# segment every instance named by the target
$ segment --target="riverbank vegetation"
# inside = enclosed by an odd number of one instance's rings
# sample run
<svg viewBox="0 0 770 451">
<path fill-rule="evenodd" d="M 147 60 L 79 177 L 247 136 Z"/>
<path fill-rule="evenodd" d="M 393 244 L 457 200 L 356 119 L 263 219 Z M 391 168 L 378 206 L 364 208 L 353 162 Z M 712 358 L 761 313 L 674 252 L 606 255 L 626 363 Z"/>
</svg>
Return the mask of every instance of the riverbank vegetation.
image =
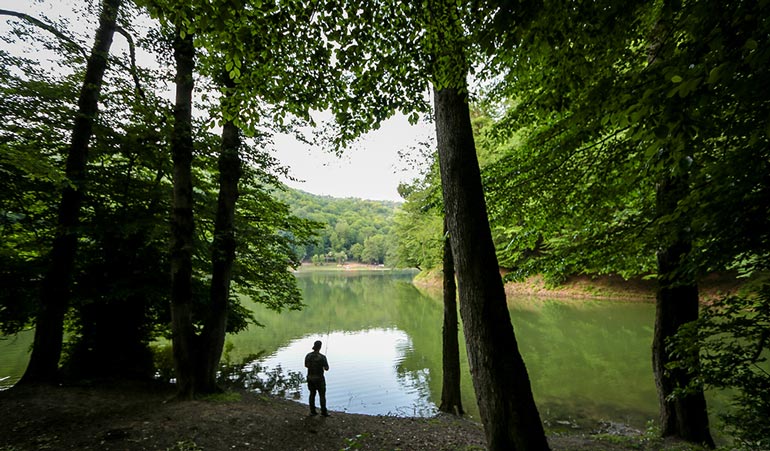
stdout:
<svg viewBox="0 0 770 451">
<path fill-rule="evenodd" d="M 506 305 L 505 280 L 524 281 L 536 276 L 553 286 L 578 276 L 654 280 L 657 310 L 651 358 L 660 402 L 660 434 L 713 447 L 703 389 L 709 387 L 736 389 L 738 404 L 727 420 L 740 447 L 768 448 L 768 284 L 722 298 L 700 318 L 703 282 L 714 273 L 761 281 L 770 267 L 770 81 L 770 7 L 767 2 L 703 0 L 558 2 L 446 1 L 244 1 L 105 0 L 73 4 L 86 30 L 16 11 L 0 10 L 13 23 L 0 50 L 0 192 L 1 330 L 6 335 L 34 326 L 34 345 L 21 386 L 59 383 L 63 378 L 151 378 L 155 370 L 148 344 L 157 337 L 172 340 L 177 398 L 187 400 L 221 391 L 216 379 L 226 335 L 256 321 L 239 300 L 243 295 L 276 311 L 303 307 L 291 270 L 304 258 L 319 263 L 353 260 L 456 273 L 457 286 L 445 286 L 448 323 L 456 324 L 454 299 L 458 297 L 485 444 L 491 450 L 546 450 L 548 445 Z M 288 132 L 337 152 L 399 111 L 415 122 L 428 115 L 436 124 L 436 146 L 423 157 L 433 163 L 420 179 L 400 186 L 404 205 L 316 198 L 308 204 L 300 193 L 284 192 L 278 176 L 291 173 L 270 154 L 274 135 Z M 325 111 L 334 119 L 309 137 L 316 111 Z M 116 38 L 126 45 L 123 55 L 113 50 Z M 155 63 L 139 65 L 137 51 Z M 458 351 L 454 341 L 444 355 Z"/>
</svg>

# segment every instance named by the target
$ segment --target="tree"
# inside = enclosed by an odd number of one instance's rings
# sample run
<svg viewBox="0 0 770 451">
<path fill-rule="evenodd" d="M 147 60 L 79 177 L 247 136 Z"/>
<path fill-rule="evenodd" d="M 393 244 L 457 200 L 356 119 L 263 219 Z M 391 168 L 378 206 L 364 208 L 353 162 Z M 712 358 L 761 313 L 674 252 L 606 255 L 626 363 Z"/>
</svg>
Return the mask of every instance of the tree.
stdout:
<svg viewBox="0 0 770 451">
<path fill-rule="evenodd" d="M 58 204 L 60 186 L 64 179 L 63 170 L 51 161 L 57 159 L 69 136 L 71 120 L 74 115 L 80 80 L 53 76 L 50 72 L 41 72 L 37 61 L 20 57 L 14 57 L 0 50 L 0 113 L 5 119 L 0 130 L 0 166 L 4 174 L 0 179 L 0 190 L 3 208 L 0 223 L 3 238 L 0 242 L 0 276 L 6 289 L 0 292 L 0 318 L 3 334 L 17 333 L 33 322 L 40 295 L 39 277 L 45 270 L 44 256 L 49 252 L 56 220 L 56 210 L 49 206 Z M 44 78 L 31 81 L 29 74 L 42 73 Z M 53 106 L 62 99 L 70 99 L 70 102 Z"/>
<path fill-rule="evenodd" d="M 242 174 L 241 161 L 239 154 L 241 146 L 240 133 L 233 120 L 227 120 L 223 126 L 221 138 L 221 148 L 218 161 L 219 177 L 219 190 L 211 250 L 212 270 L 210 286 L 210 311 L 206 317 L 199 341 L 204 344 L 198 358 L 202 360 L 197 366 L 199 373 L 196 378 L 201 392 L 214 392 L 218 390 L 216 379 L 227 330 L 228 308 L 236 245 L 234 218 L 236 210 L 236 202 L 239 196 L 238 185 Z M 227 91 L 226 97 L 235 87 L 235 83 L 225 74 L 223 83 Z"/>
<path fill-rule="evenodd" d="M 422 180 L 416 180 L 410 185 L 403 184 L 399 186 L 399 191 L 406 201 L 394 217 L 394 232 L 397 237 L 397 244 L 395 250 L 395 258 L 398 266 L 413 267 L 423 271 L 430 271 L 438 267 L 444 259 L 442 252 L 446 237 L 441 233 L 443 229 L 441 215 L 437 212 L 441 210 L 440 181 L 438 171 L 438 166 L 434 163 L 428 173 L 423 176 Z"/>
<path fill-rule="evenodd" d="M 442 336 L 442 392 L 439 410 L 457 415 L 463 415 L 463 411 L 460 386 L 460 361 L 458 337 L 457 296 L 454 268 L 454 263 L 451 251 L 451 245 L 447 235 L 445 237 L 443 263 L 443 302 L 444 306 Z M 444 229 L 446 234 L 447 228 L 445 224 Z"/>
<path fill-rule="evenodd" d="M 310 122 L 309 109 L 324 107 L 334 95 L 339 78 L 334 73 L 327 41 L 316 28 L 305 26 L 316 17 L 331 17 L 329 10 L 318 13 L 303 2 L 286 2 L 279 5 L 257 3 L 254 7 L 235 10 L 229 2 L 204 2 L 181 6 L 172 1 L 153 4 L 156 15 L 173 24 L 175 59 L 177 63 L 177 97 L 173 149 L 175 169 L 172 256 L 172 318 L 175 362 L 180 397 L 189 398 L 197 393 L 214 390 L 214 375 L 221 352 L 227 321 L 228 276 L 234 247 L 230 217 L 237 197 L 238 171 L 232 168 L 237 164 L 232 147 L 239 128 L 249 136 L 260 134 L 259 123 L 269 116 L 280 126 L 289 113 Z M 193 155 L 190 106 L 192 97 L 195 47 L 196 42 L 205 49 L 200 66 L 204 74 L 212 67 L 226 72 L 225 105 L 220 111 L 225 135 L 224 159 L 235 163 L 222 164 L 222 214 L 218 216 L 214 239 L 214 270 L 209 305 L 204 314 L 204 326 L 199 336 L 193 327 L 191 278 L 193 269 L 191 251 L 194 235 L 191 165 Z M 291 64 L 296 58 L 313 62 L 297 70 Z M 275 302 L 272 307 L 280 310 L 281 304 Z M 221 259 L 216 257 L 217 252 L 225 255 Z M 297 291 L 288 290 L 289 298 Z M 284 262 L 283 272 L 289 262 Z"/>
<path fill-rule="evenodd" d="M 52 382 L 56 380 L 62 347 L 64 315 L 67 311 L 71 279 L 77 244 L 77 225 L 83 193 L 89 142 L 91 138 L 94 120 L 98 110 L 99 96 L 121 2 L 120 0 L 104 0 L 94 41 L 94 45 L 88 59 L 85 77 L 78 102 L 79 108 L 73 126 L 65 174 L 69 183 L 63 190 L 59 209 L 57 229 L 50 256 L 50 265 L 42 285 L 39 310 L 36 319 L 35 337 L 29 364 L 20 383 Z"/>
<path fill-rule="evenodd" d="M 361 257 L 362 261 L 372 264 L 380 264 L 384 262 L 386 253 L 385 240 L 385 236 L 381 235 L 375 235 L 368 238 L 364 241 L 363 249 L 361 253 Z"/>
<path fill-rule="evenodd" d="M 457 272 L 457 282 L 470 367 L 477 399 L 490 450 L 519 449 L 548 449 L 539 415 L 533 399 L 529 379 L 514 336 L 488 223 L 473 142 L 466 97 L 460 93 L 460 88 L 445 88 L 435 91 L 437 135 L 448 230 Z"/>
<path fill-rule="evenodd" d="M 488 173 L 496 219 L 509 218 L 504 229 L 531 237 L 510 245 L 511 261 L 521 262 L 525 273 L 544 267 L 557 274 L 616 272 L 627 276 L 656 274 L 660 284 L 654 358 L 660 388 L 662 432 L 711 445 L 704 402 L 692 383 L 698 380 L 693 368 L 670 370 L 666 341 L 686 322 L 698 316 L 697 278 L 711 271 L 743 266 L 765 250 L 766 234 L 758 225 L 767 222 L 766 202 L 753 195 L 767 192 L 766 177 L 751 169 L 745 175 L 734 177 L 747 158 L 766 169 L 764 125 L 756 120 L 756 110 L 767 111 L 763 96 L 753 96 L 745 83 L 758 82 L 766 71 L 767 58 L 756 47 L 763 33 L 754 18 L 762 16 L 764 7 L 751 2 L 726 6 L 719 2 L 693 1 L 651 5 L 608 2 L 578 5 L 568 12 L 558 3 L 546 3 L 537 20 L 516 40 L 523 45 L 503 47 L 526 56 L 509 72 L 504 89 L 511 104 L 493 131 L 501 148 L 518 133 L 525 139 L 495 163 Z M 693 389 L 677 401 L 673 387 L 685 383 Z"/>
<path fill-rule="evenodd" d="M 110 79 L 103 93 L 89 167 L 89 189 L 85 192 L 78 230 L 81 240 L 73 274 L 74 282 L 67 325 L 68 343 L 64 364 L 69 377 L 149 377 L 153 374 L 148 345 L 151 340 L 167 332 L 169 280 L 168 263 L 168 203 L 171 185 L 165 182 L 169 165 L 167 152 L 170 109 L 153 95 L 116 77 Z M 217 145 L 200 122 L 190 124 L 197 153 L 196 165 L 191 165 L 191 176 L 200 183 L 192 207 L 201 222 L 188 250 L 192 256 L 190 316 L 193 330 L 213 329 L 217 319 L 208 307 L 210 299 L 222 293 L 229 314 L 221 335 L 241 329 L 254 319 L 228 290 L 206 293 L 205 284 L 215 281 L 211 290 L 226 278 L 234 289 L 273 309 L 301 308 L 301 297 L 288 268 L 300 264 L 293 247 L 306 244 L 313 231 L 311 224 L 291 216 L 287 206 L 271 198 L 267 192 L 278 189 L 275 161 L 252 146 L 243 146 L 250 164 L 241 195 L 242 205 L 232 219 L 242 238 L 235 244 L 240 260 L 231 263 L 232 278 L 218 276 L 229 269 L 208 267 L 204 262 L 213 255 L 205 240 L 226 234 L 226 226 L 216 225 L 215 165 L 210 157 Z M 3 184 L 17 189 L 18 201 L 3 217 L 2 279 L 13 277 L 19 289 L 10 298 L 2 297 L 2 329 L 14 333 L 28 324 L 30 302 L 26 298 L 38 282 L 41 249 L 50 234 L 50 193 L 59 177 L 57 151 L 65 137 L 68 109 L 73 77 L 64 77 L 61 86 L 52 85 L 21 58 L 11 58 L 1 51 L 3 73 L 23 71 L 27 79 L 15 76 L 4 79 L 3 111 L 9 113 L 2 129 L 3 166 L 13 177 Z M 147 43 L 163 50 L 166 41 L 153 29 Z M 195 359 L 196 378 L 201 379 L 204 359 Z M 146 95 L 153 110 L 143 109 Z M 21 212 L 42 212 L 40 216 L 17 214 Z M 203 355 L 204 347 L 196 345 L 196 355 Z M 213 375 L 218 367 L 218 356 L 213 360 Z M 135 81 L 145 72 L 134 71 Z M 19 101 L 32 100 L 26 107 Z M 20 306 L 9 311 L 7 305 Z M 20 183 L 27 178 L 34 183 Z"/>
<path fill-rule="evenodd" d="M 490 450 L 549 450 L 532 392 L 526 368 L 519 352 L 510 318 L 489 225 L 471 124 L 466 80 L 469 63 L 465 57 L 467 43 L 461 21 L 461 11 L 456 4 L 438 1 L 430 3 L 430 16 L 427 25 L 429 48 L 433 57 L 432 76 L 437 142 L 446 222 L 457 274 L 457 282 L 469 361 L 476 397 Z"/>
<path fill-rule="evenodd" d="M 694 276 L 686 270 L 692 249 L 691 219 L 687 213 L 664 225 L 660 248 L 657 253 L 658 271 L 658 287 L 656 295 L 656 313 L 652 349 L 653 371 L 659 399 L 661 430 L 664 436 L 673 435 L 713 448 L 715 445 L 711 436 L 704 391 L 692 389 L 696 374 L 683 368 L 669 369 L 670 355 L 666 344 L 682 326 L 698 318 L 699 304 L 698 287 Z M 685 155 L 677 155 L 676 142 L 663 144 L 659 152 L 660 159 L 668 160 L 665 164 L 673 166 L 671 170 L 661 176 L 656 192 L 656 209 L 659 217 L 675 217 L 678 203 L 687 198 L 689 190 L 689 171 Z M 663 43 L 671 31 L 672 10 L 671 3 L 665 1 L 651 40 L 649 63 L 652 68 L 663 63 L 672 51 L 664 48 Z M 691 391 L 677 397 L 672 396 L 676 387 L 691 386 Z M 686 137 L 682 138 L 675 135 L 688 153 L 692 144 Z M 666 111 L 674 121 L 681 118 L 680 113 Z M 693 359 L 700 353 L 695 349 Z"/>
<path fill-rule="evenodd" d="M 192 100 L 194 85 L 194 54 L 193 35 L 184 32 L 181 28 L 177 26 L 173 42 L 174 56 L 176 64 L 176 91 L 174 113 L 174 127 L 172 136 L 173 174 L 173 194 L 170 261 L 171 265 L 171 295 L 172 339 L 178 393 L 181 398 L 191 398 L 196 393 L 195 334 L 192 316 L 193 287 L 192 289 L 194 233 L 192 170 L 193 149 L 192 126 Z"/>
</svg>

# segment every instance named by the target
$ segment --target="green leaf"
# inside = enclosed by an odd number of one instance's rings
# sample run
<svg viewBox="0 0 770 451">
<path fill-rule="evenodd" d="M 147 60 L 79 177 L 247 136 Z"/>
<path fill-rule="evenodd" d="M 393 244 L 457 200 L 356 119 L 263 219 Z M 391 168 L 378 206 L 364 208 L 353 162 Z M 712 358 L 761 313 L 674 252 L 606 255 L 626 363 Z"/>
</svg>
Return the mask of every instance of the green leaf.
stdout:
<svg viewBox="0 0 770 451">
<path fill-rule="evenodd" d="M 717 82 L 720 78 L 720 72 L 721 68 L 725 65 L 721 65 L 715 67 L 710 70 L 707 82 L 709 84 L 713 84 Z"/>
<path fill-rule="evenodd" d="M 683 79 L 682 77 L 678 75 L 675 75 L 671 77 L 671 82 L 676 83 L 680 83 L 684 80 Z"/>
</svg>

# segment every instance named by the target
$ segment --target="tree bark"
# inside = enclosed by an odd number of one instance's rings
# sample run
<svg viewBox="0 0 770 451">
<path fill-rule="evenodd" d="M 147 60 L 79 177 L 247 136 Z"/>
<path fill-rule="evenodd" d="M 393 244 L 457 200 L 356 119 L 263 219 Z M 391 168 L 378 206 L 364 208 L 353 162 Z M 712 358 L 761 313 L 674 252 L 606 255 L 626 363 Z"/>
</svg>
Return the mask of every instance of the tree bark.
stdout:
<svg viewBox="0 0 770 451">
<path fill-rule="evenodd" d="M 223 125 L 221 148 L 219 159 L 219 185 L 218 203 L 212 247 L 212 277 L 210 285 L 210 306 L 201 335 L 199 391 L 209 393 L 218 391 L 216 376 L 225 340 L 228 311 L 228 304 L 236 244 L 234 222 L 236 202 L 239 196 L 238 185 L 242 172 L 239 154 L 241 140 L 239 128 L 230 120 Z M 225 75 L 227 88 L 233 89 L 235 84 Z"/>
<path fill-rule="evenodd" d="M 696 376 L 682 369 L 667 371 L 666 366 L 672 359 L 666 349 L 666 341 L 678 332 L 679 327 L 698 318 L 699 296 L 695 277 L 687 272 L 686 265 L 692 246 L 689 231 L 690 225 L 685 216 L 670 223 L 668 230 L 664 230 L 662 244 L 657 254 L 658 274 L 658 287 L 656 295 L 656 314 L 652 348 L 653 371 L 659 400 L 661 432 L 662 436 L 676 436 L 688 441 L 711 447 L 715 446 L 710 433 L 706 402 L 702 389 L 692 393 L 672 399 L 674 388 L 687 386 Z M 671 35 L 677 2 L 664 1 L 648 50 L 648 61 L 650 70 L 656 70 L 664 64 L 671 50 L 665 47 L 666 38 Z M 662 176 L 656 194 L 657 213 L 659 217 L 674 216 L 678 203 L 688 195 L 689 185 L 686 173 Z M 672 116 L 680 115 L 687 109 L 679 98 L 675 104 L 668 104 L 666 112 Z M 671 158 L 670 151 L 663 148 L 660 156 L 664 161 Z"/>
<path fill-rule="evenodd" d="M 534 401 L 527 371 L 519 351 L 511 322 L 488 221 L 478 162 L 475 149 L 465 89 L 455 88 L 434 89 L 435 115 L 440 168 L 444 203 L 451 246 L 455 264 L 462 317 L 471 374 L 489 451 L 544 450 L 549 449 L 538 411 Z"/>
<path fill-rule="evenodd" d="M 444 223 L 443 276 L 443 300 L 444 310 L 442 336 L 442 370 L 443 374 L 442 395 L 439 410 L 460 416 L 464 414 L 462 405 L 460 384 L 461 379 L 459 345 L 458 338 L 458 318 L 456 297 L 457 293 L 455 279 L 454 263 L 445 218 Z"/>
<path fill-rule="evenodd" d="M 195 371 L 195 335 L 192 319 L 192 263 L 194 228 L 192 178 L 191 169 L 193 154 L 192 121 L 192 107 L 194 56 L 193 36 L 187 34 L 183 39 L 177 28 L 173 44 L 177 71 L 175 80 L 176 90 L 172 144 L 173 166 L 173 211 L 171 221 L 171 281 L 172 285 L 171 306 L 173 354 L 177 380 L 178 397 L 186 399 L 192 398 L 196 390 Z"/>
<path fill-rule="evenodd" d="M 693 276 L 687 276 L 684 266 L 692 247 L 685 224 L 675 224 L 674 238 L 657 253 L 658 269 L 658 286 L 656 298 L 656 315 L 652 349 L 653 371 L 659 399 L 661 432 L 663 436 L 676 436 L 688 441 L 705 445 L 712 448 L 715 446 L 710 433 L 706 402 L 703 390 L 671 399 L 674 389 L 686 386 L 692 381 L 695 375 L 683 369 L 667 370 L 666 365 L 672 360 L 666 348 L 666 341 L 678 332 L 679 327 L 698 318 L 699 302 L 698 288 Z M 660 181 L 657 194 L 658 215 L 669 215 L 675 211 L 678 202 L 687 192 L 687 180 L 682 176 L 672 176 Z"/>
<path fill-rule="evenodd" d="M 50 383 L 56 381 L 62 348 L 64 316 L 68 308 L 78 236 L 77 229 L 84 189 L 89 145 L 93 132 L 93 127 L 98 111 L 98 103 L 116 25 L 117 14 L 121 5 L 121 0 L 103 0 L 93 48 L 87 62 L 86 71 L 78 102 L 78 112 L 75 118 L 66 164 L 65 173 L 69 183 L 63 190 L 55 236 L 50 256 L 50 264 L 42 285 L 39 311 L 37 315 L 34 341 L 29 363 L 20 383 Z"/>
</svg>

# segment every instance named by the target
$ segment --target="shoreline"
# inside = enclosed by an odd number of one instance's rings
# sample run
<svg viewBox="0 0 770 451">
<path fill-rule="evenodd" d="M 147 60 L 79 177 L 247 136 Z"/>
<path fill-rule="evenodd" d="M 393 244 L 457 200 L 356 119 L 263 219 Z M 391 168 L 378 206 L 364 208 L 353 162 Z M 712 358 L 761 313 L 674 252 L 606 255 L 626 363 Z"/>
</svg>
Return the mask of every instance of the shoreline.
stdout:
<svg viewBox="0 0 770 451">
<path fill-rule="evenodd" d="M 175 401 L 173 386 L 167 385 L 104 381 L 98 385 L 17 387 L 0 393 L 0 413 L 5 419 L 0 425 L 0 449 L 19 451 L 46 449 L 69 451 L 103 450 L 140 451 L 228 451 L 234 449 L 269 450 L 314 450 L 318 451 L 352 449 L 379 451 L 394 449 L 405 451 L 438 450 L 485 450 L 486 446 L 482 425 L 476 421 L 444 414 L 428 418 L 363 415 L 332 411 L 329 418 L 308 416 L 306 404 L 281 398 L 236 390 L 191 401 Z M 679 441 L 655 437 L 650 431 L 641 431 L 616 423 L 607 423 L 597 430 L 547 431 L 548 441 L 554 451 L 598 451 L 693 449 Z"/>
<path fill-rule="evenodd" d="M 569 277 L 565 282 L 556 286 L 548 286 L 542 276 L 533 276 L 521 282 L 505 282 L 504 289 L 509 302 L 516 297 L 529 297 L 543 299 L 574 299 L 633 302 L 655 302 L 657 285 L 655 280 L 647 280 L 640 278 L 626 280 L 619 276 L 606 275 L 602 276 L 592 276 L 582 275 Z M 707 303 L 723 296 L 737 294 L 752 282 L 745 279 L 739 279 L 736 274 L 725 273 L 723 274 L 714 274 L 704 278 L 699 284 L 699 291 L 701 302 Z M 431 291 L 442 289 L 442 275 L 437 271 L 429 273 L 421 273 L 412 281 L 417 287 Z"/>
</svg>

